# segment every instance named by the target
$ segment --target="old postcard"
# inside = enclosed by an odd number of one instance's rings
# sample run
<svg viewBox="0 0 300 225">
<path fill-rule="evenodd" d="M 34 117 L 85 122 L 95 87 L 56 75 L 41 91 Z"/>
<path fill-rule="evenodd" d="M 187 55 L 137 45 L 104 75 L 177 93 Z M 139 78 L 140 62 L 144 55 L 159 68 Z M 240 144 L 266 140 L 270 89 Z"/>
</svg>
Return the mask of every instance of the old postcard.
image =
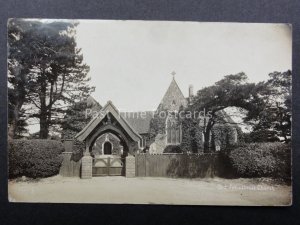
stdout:
<svg viewBox="0 0 300 225">
<path fill-rule="evenodd" d="M 221 23 L 165 21 L 72 20 L 58 19 L 22 19 L 14 18 L 8 20 L 8 111 L 9 200 L 13 202 L 82 203 L 200 205 L 270 206 L 288 206 L 292 204 L 291 150 L 292 26 L 287 24 Z"/>
</svg>

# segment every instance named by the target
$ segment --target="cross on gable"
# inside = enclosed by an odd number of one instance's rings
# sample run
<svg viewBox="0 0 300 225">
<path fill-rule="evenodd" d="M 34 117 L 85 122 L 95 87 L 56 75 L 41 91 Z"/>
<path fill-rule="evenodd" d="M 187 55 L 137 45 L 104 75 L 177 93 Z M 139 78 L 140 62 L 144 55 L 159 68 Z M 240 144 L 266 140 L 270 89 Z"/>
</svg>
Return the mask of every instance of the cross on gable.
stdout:
<svg viewBox="0 0 300 225">
<path fill-rule="evenodd" d="M 175 78 L 176 72 L 174 70 L 171 74 L 173 77 L 174 80 Z"/>
</svg>

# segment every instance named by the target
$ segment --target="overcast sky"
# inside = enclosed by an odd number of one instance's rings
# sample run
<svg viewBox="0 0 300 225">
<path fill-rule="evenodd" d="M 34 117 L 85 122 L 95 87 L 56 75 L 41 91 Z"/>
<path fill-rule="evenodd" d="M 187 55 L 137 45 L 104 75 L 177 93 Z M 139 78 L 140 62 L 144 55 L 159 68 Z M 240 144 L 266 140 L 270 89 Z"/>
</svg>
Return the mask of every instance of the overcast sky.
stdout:
<svg viewBox="0 0 300 225">
<path fill-rule="evenodd" d="M 277 71 L 285 71 L 291 68 L 292 41 L 291 29 L 288 25 L 282 24 L 216 23 L 186 22 L 137 21 L 120 21 L 80 20 L 77 30 L 77 39 L 78 47 L 82 48 L 85 63 L 89 64 L 92 85 L 96 86 L 96 90 L 92 95 L 103 106 L 108 100 L 112 100 L 116 107 L 123 111 L 156 110 L 172 79 L 172 71 L 176 72 L 175 78 L 184 95 L 188 96 L 188 88 L 189 84 L 194 84 L 194 92 L 202 88 L 213 84 L 225 75 L 238 73 L 242 71 L 246 73 L 251 83 L 266 80 L 270 72 Z"/>
</svg>

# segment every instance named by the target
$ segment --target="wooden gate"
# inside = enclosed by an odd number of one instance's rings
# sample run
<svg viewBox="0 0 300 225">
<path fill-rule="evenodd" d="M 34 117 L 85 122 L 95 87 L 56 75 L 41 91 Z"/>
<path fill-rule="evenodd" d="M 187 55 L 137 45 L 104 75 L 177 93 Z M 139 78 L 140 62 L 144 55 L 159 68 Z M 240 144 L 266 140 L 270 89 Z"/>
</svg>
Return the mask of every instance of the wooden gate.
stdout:
<svg viewBox="0 0 300 225">
<path fill-rule="evenodd" d="M 111 156 L 102 156 L 98 157 L 96 156 L 93 160 L 93 165 L 92 172 L 93 176 L 124 176 L 125 174 L 125 159 L 120 156 L 115 156 L 109 155 Z"/>
</svg>

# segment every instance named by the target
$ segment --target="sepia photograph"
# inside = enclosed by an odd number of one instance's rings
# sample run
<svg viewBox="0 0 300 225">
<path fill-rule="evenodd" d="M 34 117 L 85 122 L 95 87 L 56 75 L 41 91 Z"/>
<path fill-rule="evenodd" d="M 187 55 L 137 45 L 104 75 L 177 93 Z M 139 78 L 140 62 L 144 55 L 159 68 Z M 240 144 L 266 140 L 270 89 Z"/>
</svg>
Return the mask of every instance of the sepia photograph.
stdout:
<svg viewBox="0 0 300 225">
<path fill-rule="evenodd" d="M 8 198 L 10 202 L 58 203 L 132 204 L 242 206 L 292 206 L 292 162 L 291 158 L 292 96 L 292 25 L 282 23 L 249 23 L 125 20 L 89 20 L 12 18 L 7 21 L 8 150 Z"/>
</svg>

